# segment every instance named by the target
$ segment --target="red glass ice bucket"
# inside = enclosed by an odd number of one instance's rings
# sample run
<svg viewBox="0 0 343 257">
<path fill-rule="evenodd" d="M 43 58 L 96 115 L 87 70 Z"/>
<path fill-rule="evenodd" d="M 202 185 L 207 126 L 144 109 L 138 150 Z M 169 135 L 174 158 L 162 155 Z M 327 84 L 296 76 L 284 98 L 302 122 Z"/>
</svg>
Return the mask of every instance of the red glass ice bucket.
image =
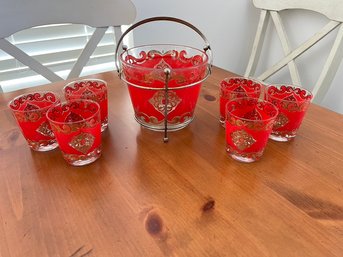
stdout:
<svg viewBox="0 0 343 257">
<path fill-rule="evenodd" d="M 195 107 L 199 96 L 201 84 L 209 75 L 211 70 L 211 51 L 207 40 L 201 32 L 191 24 L 179 19 L 168 17 L 155 17 L 144 20 L 133 25 L 125 32 L 119 41 L 116 52 L 118 71 L 122 80 L 127 84 L 135 114 L 135 118 L 139 124 L 152 130 L 161 131 L 182 129 L 186 126 L 193 120 Z M 204 40 L 206 44 L 203 50 L 187 46 L 166 44 L 157 44 L 134 47 L 129 49 L 123 47 L 123 51 L 119 56 L 118 48 L 124 36 L 131 30 L 145 23 L 160 20 L 171 21 L 181 23 L 195 30 Z"/>
</svg>

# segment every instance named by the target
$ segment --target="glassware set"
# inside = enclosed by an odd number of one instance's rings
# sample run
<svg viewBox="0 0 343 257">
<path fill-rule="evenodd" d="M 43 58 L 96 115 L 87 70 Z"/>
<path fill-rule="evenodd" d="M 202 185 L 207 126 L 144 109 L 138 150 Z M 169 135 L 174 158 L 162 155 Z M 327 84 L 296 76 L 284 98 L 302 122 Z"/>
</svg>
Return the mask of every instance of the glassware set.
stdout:
<svg viewBox="0 0 343 257">
<path fill-rule="evenodd" d="M 120 79 L 127 85 L 136 121 L 142 126 L 151 130 L 164 132 L 164 142 L 168 142 L 168 132 L 184 128 L 192 122 L 202 83 L 211 74 L 212 60 L 212 51 L 207 39 L 198 29 L 188 22 L 173 17 L 155 17 L 143 20 L 133 25 L 125 31 L 118 41 L 115 53 L 115 63 Z M 59 146 L 63 157 L 70 165 L 81 166 L 94 162 L 101 156 L 101 134 L 108 126 L 108 101 L 106 81 L 98 79 L 84 79 L 70 82 L 64 86 L 63 92 L 66 102 L 61 103 L 59 96 L 52 92 L 38 92 L 21 95 L 13 99 L 8 105 L 12 112 L 30 148 L 36 151 L 49 151 Z M 226 132 L 226 151 L 233 159 L 243 162 L 254 162 L 262 157 L 268 138 L 277 141 L 286 142 L 295 137 L 312 98 L 312 94 L 305 89 L 292 85 L 266 85 L 254 79 L 241 77 L 230 77 L 220 82 L 219 119 Z M 166 44 L 155 44 L 128 48 L 122 45 L 123 51 L 119 55 L 119 47 L 127 33 L 144 24 L 156 21 L 167 21 L 182 24 L 196 32 L 205 41 L 205 47 L 201 49 L 187 46 Z"/>
<path fill-rule="evenodd" d="M 275 141 L 284 142 L 290 141 L 295 137 L 305 115 L 313 96 L 309 91 L 298 86 L 286 84 L 278 85 L 266 85 L 253 79 L 241 77 L 231 77 L 223 80 L 220 85 L 220 114 L 219 122 L 225 125 L 226 133 L 226 149 L 229 156 L 236 160 L 249 163 L 259 160 L 263 154 L 268 138 Z"/>
<path fill-rule="evenodd" d="M 198 29 L 188 22 L 172 17 L 155 17 L 143 20 L 129 27 L 118 40 L 115 55 L 115 63 L 120 78 L 127 85 L 136 120 L 142 126 L 154 131 L 164 131 L 164 142 L 168 142 L 168 131 L 180 130 L 190 124 L 194 117 L 194 113 L 202 83 L 211 74 L 212 58 L 212 52 L 207 39 Z M 23 96 L 18 100 L 14 100 L 9 104 L 31 148 L 38 151 L 45 151 L 56 148 L 58 143 L 65 160 L 71 165 L 80 166 L 94 162 L 101 154 L 101 132 L 108 127 L 108 108 L 107 85 L 105 81 L 94 79 L 72 81 L 63 88 L 64 96 L 67 102 L 62 103 L 57 95 L 50 92 L 48 97 L 39 92 L 33 94 L 43 104 L 31 101 L 32 96 Z M 133 47 L 129 49 L 123 46 L 123 51 L 119 55 L 119 47 L 125 36 L 133 29 L 146 23 L 155 21 L 165 21 L 179 23 L 191 29 L 199 35 L 205 43 L 205 47 L 201 50 L 193 47 L 171 44 L 157 44 Z M 34 120 L 35 126 L 28 132 L 21 116 L 31 116 L 39 113 L 40 119 Z M 41 135 L 44 128 L 48 135 Z"/>
<path fill-rule="evenodd" d="M 52 92 L 37 92 L 24 94 L 17 97 L 10 101 L 8 105 L 12 112 L 30 148 L 36 151 L 48 151 L 59 147 L 62 153 L 63 158 L 70 164 L 76 166 L 82 166 L 93 162 L 101 156 L 101 132 L 107 128 L 108 120 L 107 83 L 102 80 L 88 79 L 90 80 L 80 80 L 71 82 L 63 88 L 63 92 L 66 102 L 62 102 L 59 96 Z"/>
</svg>

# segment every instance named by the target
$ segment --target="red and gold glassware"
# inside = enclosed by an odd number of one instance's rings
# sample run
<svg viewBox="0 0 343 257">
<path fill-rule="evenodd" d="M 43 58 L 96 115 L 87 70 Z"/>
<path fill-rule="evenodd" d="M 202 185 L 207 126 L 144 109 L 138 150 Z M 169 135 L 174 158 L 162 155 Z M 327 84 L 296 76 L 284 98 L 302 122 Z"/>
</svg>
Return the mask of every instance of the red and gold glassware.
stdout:
<svg viewBox="0 0 343 257">
<path fill-rule="evenodd" d="M 276 106 L 267 101 L 256 98 L 236 98 L 228 102 L 226 106 L 226 149 L 229 155 L 234 159 L 243 162 L 250 163 L 259 160 L 263 154 L 266 145 L 275 120 L 278 114 L 278 110 Z"/>
<path fill-rule="evenodd" d="M 107 89 L 107 85 L 106 81 L 98 79 L 85 79 L 81 80 L 73 81 L 66 85 L 63 89 L 64 94 L 67 101 L 85 99 L 96 101 L 100 105 L 101 125 L 101 131 L 104 131 L 108 126 L 108 102 Z"/>
<path fill-rule="evenodd" d="M 51 127 L 55 135 L 63 156 L 68 163 L 75 166 L 82 166 L 93 162 L 99 158 L 101 154 L 101 130 L 100 107 L 97 102 L 89 100 L 73 100 L 51 108 L 47 113 L 47 117 L 51 125 Z"/>
<path fill-rule="evenodd" d="M 248 78 L 240 77 L 230 77 L 225 79 L 221 81 L 220 86 L 220 118 L 219 120 L 222 125 L 225 126 L 225 110 L 227 102 L 235 98 L 242 97 L 246 97 L 259 98 L 263 89 L 263 84 L 259 81 Z"/>
<path fill-rule="evenodd" d="M 57 142 L 49 124 L 46 117 L 46 113 L 48 109 L 60 103 L 59 96 L 52 92 L 35 92 L 21 95 L 14 98 L 8 105 L 12 112 L 29 146 L 32 150 L 39 151 L 48 151 L 54 149 L 58 146 Z"/>
<path fill-rule="evenodd" d="M 173 131 L 181 129 L 190 124 L 194 117 L 194 113 L 202 83 L 211 74 L 212 56 L 212 52 L 209 44 L 206 38 L 198 29 L 188 22 L 172 17 L 153 17 L 138 22 L 129 27 L 118 41 L 116 51 L 116 65 L 120 78 L 125 82 L 128 87 L 136 121 L 141 125 L 149 129 L 157 131 L 164 131 L 164 142 L 168 142 L 167 131 Z M 118 51 L 124 37 L 129 32 L 141 25 L 155 21 L 166 21 L 179 23 L 190 28 L 198 34 L 205 42 L 205 47 L 202 49 L 186 46 L 173 44 L 153 44 L 133 47 L 131 48 L 123 47 L 123 51 L 120 55 Z"/>
<path fill-rule="evenodd" d="M 272 140 L 284 142 L 289 141 L 296 136 L 297 131 L 301 124 L 310 103 L 313 97 L 311 93 L 307 90 L 297 86 L 291 85 L 271 85 L 267 87 L 265 98 L 276 106 L 277 106 L 279 110 L 279 114 L 276 120 L 272 131 L 270 137 Z"/>
<path fill-rule="evenodd" d="M 135 114 L 135 118 L 141 125 L 153 130 L 164 131 L 164 120 L 167 115 L 168 130 L 177 130 L 186 126 L 193 120 L 195 107 L 198 99 L 201 83 L 207 75 L 207 62 L 208 58 L 205 52 L 197 49 L 183 46 L 169 45 L 153 45 L 129 49 L 121 55 L 121 59 L 123 70 L 123 74 L 122 78 L 127 82 L 129 92 Z M 165 91 L 166 79 L 168 83 L 168 88 L 167 92 Z M 166 70 L 169 72 L 167 75 Z"/>
</svg>

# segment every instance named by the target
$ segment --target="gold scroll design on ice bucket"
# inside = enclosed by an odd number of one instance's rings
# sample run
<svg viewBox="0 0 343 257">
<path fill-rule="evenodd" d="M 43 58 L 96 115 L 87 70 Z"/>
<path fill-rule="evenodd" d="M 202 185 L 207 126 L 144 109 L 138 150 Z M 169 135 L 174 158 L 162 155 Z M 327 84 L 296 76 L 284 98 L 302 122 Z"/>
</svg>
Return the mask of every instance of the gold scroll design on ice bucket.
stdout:
<svg viewBox="0 0 343 257">
<path fill-rule="evenodd" d="M 144 82 L 150 84 L 154 82 L 155 80 L 164 82 L 166 80 L 166 76 L 165 72 L 164 72 L 166 68 L 172 71 L 172 67 L 163 59 L 161 59 L 161 61 L 153 67 L 153 71 L 151 73 L 147 74 L 144 75 Z M 183 74 L 179 74 L 177 73 L 171 72 L 170 76 L 170 80 L 174 80 L 177 84 L 182 84 L 186 83 L 187 80 Z"/>
<path fill-rule="evenodd" d="M 164 115 L 165 113 L 166 107 L 167 109 L 167 114 L 168 114 L 175 110 L 181 101 L 182 101 L 176 93 L 176 92 L 172 91 L 168 91 L 167 96 L 168 100 L 168 104 L 166 106 L 165 101 L 165 92 L 163 91 L 157 91 L 153 96 L 153 97 L 149 99 L 149 103 L 154 107 L 154 109 Z M 142 112 L 138 112 L 136 117 L 146 123 L 150 123 L 156 125 L 162 123 L 163 121 L 164 120 L 160 121 L 155 117 Z M 191 113 L 187 112 L 185 113 L 184 113 L 180 116 L 175 116 L 172 120 L 168 120 L 168 123 L 172 124 L 176 124 L 184 122 L 190 119 L 191 119 Z"/>
<path fill-rule="evenodd" d="M 166 106 L 165 91 L 159 90 L 149 99 L 149 103 L 154 107 L 154 109 L 164 115 L 167 107 L 167 115 L 176 109 L 176 108 L 182 100 L 176 93 L 175 91 L 168 91 L 167 94 L 168 103 Z M 167 68 L 171 70 L 172 68 L 162 59 L 159 63 L 154 66 L 154 72 L 151 73 L 150 76 L 147 76 L 146 79 L 151 80 L 165 80 L 165 75 L 163 71 Z M 184 119 L 186 120 L 192 116 L 188 113 L 178 117 L 174 117 L 171 123 L 174 124 L 180 123 Z M 150 123 L 156 124 L 160 123 L 157 118 L 153 116 L 149 116 L 144 113 L 140 114 L 147 117 Z M 182 76 L 178 76 L 176 79 L 178 80 L 178 83 L 182 83 L 187 80 Z M 172 78 L 175 79 L 175 77 Z"/>
<path fill-rule="evenodd" d="M 154 116 L 150 116 L 142 112 L 137 112 L 136 110 L 136 118 L 143 123 L 147 125 L 149 124 L 156 125 L 160 125 L 165 121 L 163 120 L 158 120 L 158 118 Z M 186 123 L 188 121 L 192 119 L 192 113 L 188 112 L 186 112 L 182 114 L 183 115 L 173 117 L 170 121 L 170 119 L 168 119 L 168 124 L 170 124 L 174 125 Z"/>
<path fill-rule="evenodd" d="M 167 114 L 168 114 L 175 110 L 179 103 L 182 101 L 174 91 L 168 91 L 167 93 L 167 97 L 168 103 L 166 106 L 165 92 L 163 91 L 157 91 L 149 101 L 149 102 L 154 108 L 154 109 L 163 114 L 165 114 L 165 110 L 167 109 Z"/>
<path fill-rule="evenodd" d="M 149 101 L 150 105 L 151 103 L 155 109 L 156 110 L 164 115 L 165 114 L 165 110 L 167 107 L 167 115 L 171 112 L 176 109 L 177 105 L 181 102 L 181 100 L 176 93 L 176 92 L 172 91 L 168 91 L 167 94 L 168 103 L 166 106 L 165 92 L 163 91 L 157 91 Z M 154 70 L 161 71 L 162 71 L 167 68 L 171 70 L 171 67 L 162 59 L 158 64 L 154 66 Z M 158 78 L 156 79 L 165 79 L 165 75 L 163 71 L 161 75 L 160 73 L 162 72 L 156 72 L 158 73 L 153 76 Z"/>
<path fill-rule="evenodd" d="M 167 93 L 167 97 L 168 103 L 166 106 L 166 98 L 165 100 L 166 93 L 163 91 L 157 91 L 153 96 L 153 97 L 149 99 L 149 103 L 154 107 L 154 109 L 164 115 L 166 110 L 168 114 L 175 110 L 176 108 L 182 100 L 176 93 L 175 91 L 168 91 Z M 160 80 L 164 80 L 165 76 L 164 72 L 160 72 L 167 68 L 171 70 L 171 68 L 168 63 L 167 63 L 162 59 L 158 64 L 154 66 L 154 70 L 158 71 L 157 72 L 153 72 L 152 77 L 155 79 Z M 148 119 L 154 123 L 158 123 L 157 119 L 153 116 L 149 116 L 144 114 L 150 118 Z M 178 123 L 181 119 L 181 117 L 177 118 L 178 117 L 175 117 L 173 122 Z M 178 82 L 184 82 L 185 79 L 180 78 L 182 80 Z"/>
<path fill-rule="evenodd" d="M 195 70 L 190 74 L 187 75 L 187 79 L 182 72 L 173 72 L 173 69 L 163 58 L 169 56 L 174 60 L 177 60 L 183 63 L 190 63 L 193 65 L 198 65 L 199 63 L 198 58 L 186 58 L 185 56 L 186 52 L 182 51 L 171 50 L 166 52 L 163 52 L 155 50 L 152 50 L 148 52 L 142 51 L 140 52 L 141 58 L 136 58 L 132 55 L 127 56 L 127 61 L 132 64 L 141 64 L 153 60 L 158 57 L 163 57 L 152 69 L 152 71 L 148 73 L 144 73 L 142 76 L 138 76 L 136 72 L 131 72 L 126 69 L 123 69 L 125 76 L 128 81 L 134 80 L 138 80 L 144 82 L 142 83 L 151 84 L 155 81 L 165 82 L 166 76 L 164 70 L 167 68 L 171 70 L 170 79 L 171 80 L 175 81 L 176 84 L 181 85 L 185 84 L 187 81 L 191 82 L 200 81 L 203 77 L 204 72 Z"/>
<path fill-rule="evenodd" d="M 155 93 L 151 99 L 149 99 L 149 103 L 159 112 L 164 115 L 165 113 L 165 108 L 167 108 L 167 115 L 176 109 L 176 108 L 182 100 L 174 91 L 168 91 L 168 103 L 166 107 L 165 102 L 165 92 L 162 90 L 160 90 Z M 143 76 L 143 82 L 149 84 L 153 83 L 155 81 L 166 81 L 166 75 L 164 71 L 167 68 L 172 71 L 172 67 L 162 58 L 161 61 L 153 67 L 153 71 Z M 162 56 L 170 55 L 174 58 L 184 62 L 190 62 L 188 61 L 196 62 L 192 58 L 186 59 L 182 59 L 180 54 L 176 51 L 171 50 L 163 53 L 159 51 L 153 50 L 147 53 L 148 58 L 142 58 L 144 62 L 148 59 L 149 60 L 155 58 L 155 54 Z M 150 123 L 156 125 L 161 123 L 164 121 L 159 121 L 156 117 L 148 115 L 148 114 L 135 110 L 137 118 L 145 123 Z M 175 116 L 172 120 L 168 120 L 168 123 L 173 124 L 177 124 L 185 122 L 192 118 L 192 113 L 186 112 L 179 116 Z M 174 80 L 178 84 L 184 84 L 187 80 L 183 74 L 174 74 L 173 71 L 170 75 L 170 80 Z M 192 80 L 201 80 L 200 72 L 198 79 L 197 74 L 192 74 Z M 124 75 L 126 75 L 128 79 L 134 78 L 128 73 Z M 142 59 L 136 60 L 132 57 L 131 57 L 136 63 Z M 145 51 L 143 55 L 146 56 Z"/>
</svg>

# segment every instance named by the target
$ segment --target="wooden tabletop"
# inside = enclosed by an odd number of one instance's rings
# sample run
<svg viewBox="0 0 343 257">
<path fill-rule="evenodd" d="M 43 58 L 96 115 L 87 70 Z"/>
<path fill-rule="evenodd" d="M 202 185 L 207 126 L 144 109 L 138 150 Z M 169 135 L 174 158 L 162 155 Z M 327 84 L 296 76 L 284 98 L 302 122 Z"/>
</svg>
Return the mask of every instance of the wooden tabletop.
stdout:
<svg viewBox="0 0 343 257">
<path fill-rule="evenodd" d="M 17 95 L 37 88 L 0 95 L 0 257 L 42 257 L 59 256 L 64 257 L 97 256 L 102 257 L 183 256 L 187 257 L 204 256 L 301 256 L 343 256 L 343 116 L 312 104 L 295 140 L 286 144 L 269 141 L 262 159 L 256 163 L 244 164 L 230 159 L 225 152 L 225 132 L 218 122 L 219 111 L 218 92 L 219 81 L 233 74 L 215 67 L 213 73 L 203 85 L 194 120 L 188 127 L 180 131 L 170 133 L 170 141 L 163 144 L 163 133 L 155 132 L 142 128 L 136 123 L 127 90 L 114 71 L 93 76 L 108 81 L 109 97 L 109 128 L 103 135 L 103 153 L 101 158 L 91 165 L 73 168 L 64 161 L 58 148 L 49 152 L 34 152 L 29 149 L 10 112 L 7 108 L 7 102 Z M 65 83 L 61 82 L 38 88 L 59 92 Z"/>
</svg>

